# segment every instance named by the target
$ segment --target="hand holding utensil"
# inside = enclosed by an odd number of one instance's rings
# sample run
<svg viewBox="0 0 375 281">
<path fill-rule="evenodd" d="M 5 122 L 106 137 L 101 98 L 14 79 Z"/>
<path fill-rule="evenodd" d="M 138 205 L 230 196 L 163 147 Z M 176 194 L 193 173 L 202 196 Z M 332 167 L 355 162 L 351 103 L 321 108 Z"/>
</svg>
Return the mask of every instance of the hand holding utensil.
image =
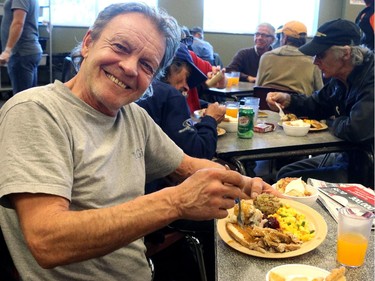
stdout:
<svg viewBox="0 0 375 281">
<path fill-rule="evenodd" d="M 275 102 L 275 105 L 278 107 L 279 111 L 279 115 L 282 119 L 285 115 L 285 114 L 281 107 L 281 105 L 279 103 Z"/>
</svg>

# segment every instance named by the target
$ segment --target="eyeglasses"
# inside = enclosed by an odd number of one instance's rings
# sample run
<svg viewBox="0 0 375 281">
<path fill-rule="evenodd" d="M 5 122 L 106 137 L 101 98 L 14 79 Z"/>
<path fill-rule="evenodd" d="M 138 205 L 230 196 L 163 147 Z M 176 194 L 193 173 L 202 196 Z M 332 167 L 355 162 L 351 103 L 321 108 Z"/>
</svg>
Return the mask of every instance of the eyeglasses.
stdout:
<svg viewBox="0 0 375 281">
<path fill-rule="evenodd" d="M 181 40 L 180 42 L 186 45 L 187 46 L 191 46 L 193 43 L 194 37 L 192 36 L 188 36 L 182 39 Z"/>
<path fill-rule="evenodd" d="M 257 31 L 254 35 L 255 37 L 268 38 L 272 38 L 275 36 L 267 34 L 258 32 Z"/>
</svg>

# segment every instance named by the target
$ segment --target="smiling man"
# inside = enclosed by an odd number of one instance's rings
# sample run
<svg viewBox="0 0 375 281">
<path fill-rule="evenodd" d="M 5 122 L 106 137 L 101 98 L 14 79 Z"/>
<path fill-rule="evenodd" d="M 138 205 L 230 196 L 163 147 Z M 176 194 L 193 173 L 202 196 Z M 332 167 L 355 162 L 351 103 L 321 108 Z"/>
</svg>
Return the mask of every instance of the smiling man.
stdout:
<svg viewBox="0 0 375 281">
<path fill-rule="evenodd" d="M 230 64 L 226 68 L 226 72 L 231 72 L 236 71 L 240 72 L 240 80 L 247 82 L 255 82 L 258 70 L 260 58 L 266 52 L 272 50 L 271 46 L 275 39 L 275 28 L 271 24 L 267 23 L 262 23 L 257 26 L 256 31 L 254 35 L 254 41 L 255 45 L 251 48 L 245 48 L 238 51 L 233 58 Z"/>
<path fill-rule="evenodd" d="M 268 93 L 267 102 L 271 108 L 277 111 L 276 102 L 280 103 L 283 107 L 299 116 L 307 116 L 313 119 L 329 119 L 334 135 L 340 138 L 351 142 L 362 149 L 340 153 L 331 153 L 326 162 L 322 162 L 324 155 L 314 157 L 285 166 L 279 172 L 276 178 L 293 177 L 301 177 L 305 180 L 309 177 L 334 182 L 357 182 L 372 187 L 374 183 L 374 60 L 373 52 L 366 48 L 359 46 L 360 38 L 360 30 L 354 23 L 347 20 L 337 19 L 323 24 L 318 30 L 312 41 L 300 47 L 299 50 L 306 55 L 314 56 L 314 62 L 321 70 L 325 78 L 331 78 L 329 82 L 319 91 L 308 97 L 304 95 L 291 95 L 284 93 Z"/>
<path fill-rule="evenodd" d="M 143 109 L 134 103 L 145 91 L 153 80 L 171 61 L 179 44 L 180 32 L 177 22 L 165 13 L 138 2 L 110 5 L 100 13 L 93 26 L 86 34 L 81 45 L 82 60 L 80 69 L 73 79 L 64 84 L 58 81 L 46 86 L 30 89 L 20 93 L 3 105 L 0 112 L 0 157 L 2 164 L 0 171 L 0 226 L 13 260 L 22 280 L 151 280 L 151 271 L 145 256 L 146 249 L 142 237 L 177 220 L 207 220 L 226 217 L 228 208 L 234 207 L 234 198 L 253 196 L 265 191 L 272 191 L 271 187 L 258 178 L 250 179 L 207 160 L 189 157 L 168 138 Z M 145 182 L 168 175 L 174 177 L 180 184 L 145 196 Z"/>
</svg>

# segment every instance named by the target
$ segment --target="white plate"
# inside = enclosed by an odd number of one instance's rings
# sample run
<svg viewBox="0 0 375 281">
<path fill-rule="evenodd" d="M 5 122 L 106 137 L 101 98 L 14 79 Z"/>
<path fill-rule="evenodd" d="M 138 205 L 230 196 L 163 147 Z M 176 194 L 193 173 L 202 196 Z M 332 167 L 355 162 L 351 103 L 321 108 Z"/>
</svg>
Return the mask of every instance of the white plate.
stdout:
<svg viewBox="0 0 375 281">
<path fill-rule="evenodd" d="M 226 132 L 226 130 L 222 128 L 218 127 L 217 126 L 217 130 L 218 136 L 224 135 Z"/>
<path fill-rule="evenodd" d="M 309 281 L 314 279 L 313 278 L 323 277 L 324 278 L 330 274 L 330 272 L 321 268 L 308 265 L 300 264 L 289 264 L 285 265 L 279 266 L 273 268 L 267 273 L 266 277 L 266 281 L 269 281 L 269 276 L 271 271 L 285 278 L 285 281 L 289 281 L 297 277 L 307 277 Z"/>
<path fill-rule="evenodd" d="M 287 258 L 301 255 L 311 251 L 318 247 L 325 239 L 327 234 L 327 225 L 323 217 L 316 211 L 310 207 L 304 204 L 291 200 L 285 199 L 281 199 L 281 202 L 288 205 L 296 210 L 300 213 L 305 214 L 307 220 L 311 228 L 315 230 L 315 235 L 310 241 L 304 242 L 301 246 L 301 248 L 293 251 L 281 253 L 273 253 L 269 252 L 263 253 L 247 248 L 243 246 L 234 240 L 229 234 L 226 229 L 227 218 L 217 220 L 217 230 L 220 237 L 227 245 L 236 250 L 245 254 L 258 257 L 267 258 Z M 233 208 L 228 210 L 229 215 L 233 213 Z"/>
</svg>

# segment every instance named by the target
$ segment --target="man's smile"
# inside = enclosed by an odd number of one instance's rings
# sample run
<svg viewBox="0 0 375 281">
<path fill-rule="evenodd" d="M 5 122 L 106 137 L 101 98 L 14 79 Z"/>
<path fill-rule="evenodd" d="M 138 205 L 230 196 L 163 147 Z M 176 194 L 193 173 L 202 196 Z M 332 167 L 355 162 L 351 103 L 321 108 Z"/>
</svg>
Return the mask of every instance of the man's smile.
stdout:
<svg viewBox="0 0 375 281">
<path fill-rule="evenodd" d="M 112 74 L 105 72 L 106 76 L 113 82 L 120 87 L 124 89 L 130 89 L 130 87 L 124 84 L 124 83 L 114 76 Z"/>
</svg>

